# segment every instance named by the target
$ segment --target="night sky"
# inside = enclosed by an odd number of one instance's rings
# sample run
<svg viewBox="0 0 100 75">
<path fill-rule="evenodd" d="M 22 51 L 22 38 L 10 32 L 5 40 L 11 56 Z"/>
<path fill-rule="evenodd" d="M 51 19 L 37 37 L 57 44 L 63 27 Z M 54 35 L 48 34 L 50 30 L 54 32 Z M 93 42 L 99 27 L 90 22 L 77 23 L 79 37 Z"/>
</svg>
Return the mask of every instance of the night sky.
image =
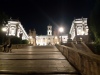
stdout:
<svg viewBox="0 0 100 75">
<path fill-rule="evenodd" d="M 42 35 L 46 35 L 47 33 L 47 25 L 51 24 L 53 26 L 53 30 L 58 28 L 59 26 L 63 26 L 65 29 L 65 33 L 68 33 L 72 22 L 74 19 L 75 18 L 79 18 L 83 17 L 87 18 L 89 15 L 91 11 L 92 10 L 95 3 L 95 0 L 0 0 L 0 11 L 6 12 L 5 13 L 9 16 L 13 18 L 11 19 L 19 19 L 19 20 L 23 26 L 27 33 L 28 33 L 29 29 L 33 29 L 35 28 L 37 32 L 37 34 Z"/>
</svg>

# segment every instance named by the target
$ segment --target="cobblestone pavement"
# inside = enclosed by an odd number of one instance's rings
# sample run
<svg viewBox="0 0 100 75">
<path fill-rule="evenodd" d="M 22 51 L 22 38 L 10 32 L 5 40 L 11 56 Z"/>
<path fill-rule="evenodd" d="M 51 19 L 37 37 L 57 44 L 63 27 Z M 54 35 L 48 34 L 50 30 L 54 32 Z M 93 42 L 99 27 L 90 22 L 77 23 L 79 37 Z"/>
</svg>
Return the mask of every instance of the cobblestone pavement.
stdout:
<svg viewBox="0 0 100 75">
<path fill-rule="evenodd" d="M 55 46 L 40 46 L 32 47 L 34 46 L 29 46 L 27 47 L 26 47 L 22 49 L 14 49 L 13 48 L 12 53 L 10 53 L 0 52 L 0 75 L 6 75 L 21 74 L 41 74 L 39 75 L 43 74 L 48 75 L 48 74 L 50 75 L 54 75 L 52 74 L 57 75 L 78 75 L 78 73 L 69 63 L 66 59 L 59 51 Z"/>
</svg>

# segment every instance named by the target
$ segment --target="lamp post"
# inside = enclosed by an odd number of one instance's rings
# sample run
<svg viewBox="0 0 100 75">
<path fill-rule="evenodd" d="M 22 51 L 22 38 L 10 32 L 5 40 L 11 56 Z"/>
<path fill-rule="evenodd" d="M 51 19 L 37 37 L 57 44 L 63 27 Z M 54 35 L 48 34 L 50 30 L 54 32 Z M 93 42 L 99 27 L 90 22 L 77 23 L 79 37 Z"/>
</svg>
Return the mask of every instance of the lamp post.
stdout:
<svg viewBox="0 0 100 75">
<path fill-rule="evenodd" d="M 6 27 L 2 27 L 3 34 L 3 38 L 2 42 L 3 44 L 6 36 L 7 28 Z"/>
<path fill-rule="evenodd" d="M 64 28 L 62 26 L 61 28 L 60 26 L 59 31 L 61 34 L 61 45 L 62 43 L 62 32 L 64 32 Z"/>
</svg>

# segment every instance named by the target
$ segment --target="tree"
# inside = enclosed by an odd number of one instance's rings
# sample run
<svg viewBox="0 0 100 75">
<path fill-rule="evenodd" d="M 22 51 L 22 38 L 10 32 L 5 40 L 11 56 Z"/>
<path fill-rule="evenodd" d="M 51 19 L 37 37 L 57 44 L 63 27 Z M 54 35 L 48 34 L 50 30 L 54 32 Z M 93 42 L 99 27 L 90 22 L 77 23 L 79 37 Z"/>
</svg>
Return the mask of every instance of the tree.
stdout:
<svg viewBox="0 0 100 75">
<path fill-rule="evenodd" d="M 3 35 L 4 37 L 4 32 L 3 34 L 2 30 L 3 25 L 6 25 L 8 21 L 6 20 L 8 20 L 8 16 L 3 12 L 0 12 L 0 43 L 1 45 L 4 38 Z"/>
<path fill-rule="evenodd" d="M 89 18 L 88 19 L 88 23 L 90 35 L 91 38 L 92 36 L 92 40 L 94 36 L 95 40 L 94 38 L 95 43 L 96 43 L 100 44 L 100 0 L 97 0 L 95 4 L 95 6 L 92 12 L 91 13 Z"/>
<path fill-rule="evenodd" d="M 1 27 L 4 22 L 7 23 L 8 17 L 4 12 L 0 12 L 0 25 Z"/>
</svg>

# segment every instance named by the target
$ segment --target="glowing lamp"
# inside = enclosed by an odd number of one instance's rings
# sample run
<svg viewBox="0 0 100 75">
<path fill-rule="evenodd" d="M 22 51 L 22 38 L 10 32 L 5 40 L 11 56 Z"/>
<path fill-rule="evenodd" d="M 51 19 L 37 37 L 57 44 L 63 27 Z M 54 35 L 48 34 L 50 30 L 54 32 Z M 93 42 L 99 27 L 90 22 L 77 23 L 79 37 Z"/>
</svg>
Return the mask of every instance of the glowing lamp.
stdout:
<svg viewBox="0 0 100 75">
<path fill-rule="evenodd" d="M 6 27 L 3 27 L 2 30 L 4 32 L 8 31 L 7 30 Z"/>
<path fill-rule="evenodd" d="M 62 27 L 60 27 L 59 30 L 61 33 L 64 32 L 64 28 Z"/>
</svg>

